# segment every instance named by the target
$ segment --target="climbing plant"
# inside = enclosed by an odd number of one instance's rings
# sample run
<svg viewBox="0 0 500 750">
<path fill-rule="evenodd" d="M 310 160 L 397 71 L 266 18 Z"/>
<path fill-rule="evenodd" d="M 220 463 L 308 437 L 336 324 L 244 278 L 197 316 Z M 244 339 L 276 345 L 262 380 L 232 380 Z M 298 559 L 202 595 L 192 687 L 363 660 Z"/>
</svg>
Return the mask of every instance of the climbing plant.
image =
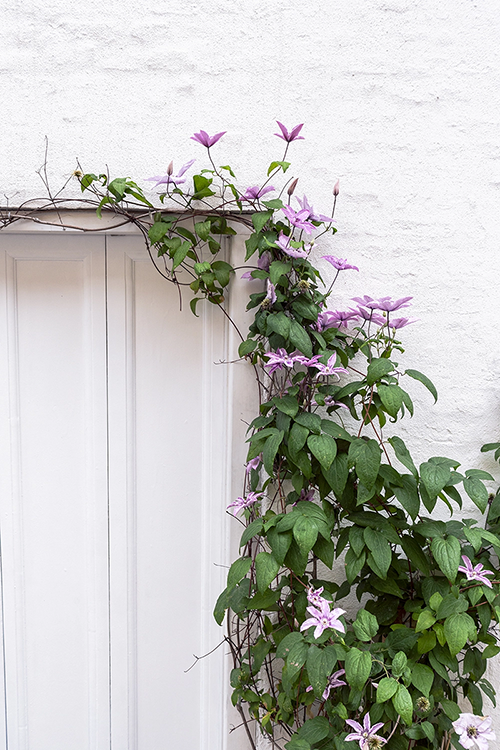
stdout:
<svg viewBox="0 0 500 750">
<path fill-rule="evenodd" d="M 329 254 L 321 256 L 332 269 L 333 282 L 327 285 L 312 260 L 322 254 L 323 237 L 335 234 L 334 215 L 340 186 L 334 185 L 332 211 L 326 215 L 317 212 L 306 197 L 296 197 L 298 179 L 289 177 L 289 146 L 302 138 L 302 124 L 290 130 L 277 123 L 284 150 L 260 184 L 242 189 L 231 166 L 217 166 L 215 152 L 224 133 L 210 136 L 202 130 L 191 138 L 206 150 L 207 166 L 188 177 L 195 160 L 150 179 L 159 193 L 155 201 L 132 179 L 75 171 L 90 206 L 138 225 L 157 270 L 170 282 L 189 291 L 193 314 L 204 299 L 229 316 L 224 305 L 232 275 L 236 272 L 256 281 L 246 307 L 254 313 L 248 332 L 240 334 L 239 356 L 256 370 L 256 412 L 248 432 L 248 452 L 241 493 L 227 508 L 243 524 L 239 557 L 232 563 L 213 615 L 223 625 L 234 663 L 231 673 L 232 700 L 244 720 L 251 746 L 255 748 L 254 723 L 274 747 L 298 750 L 370 750 L 485 749 L 496 736 L 483 712 L 484 695 L 496 704 L 493 687 L 484 676 L 488 660 L 499 653 L 496 631 L 500 616 L 500 494 L 491 495 L 484 483 L 494 477 L 479 469 L 462 470 L 455 459 L 436 455 L 417 466 L 397 430 L 399 419 L 413 415 L 412 389 L 423 387 L 437 400 L 436 388 L 425 374 L 405 366 L 401 330 L 414 321 L 406 316 L 412 297 L 355 297 L 347 310 L 337 310 L 335 282 L 340 274 L 359 272 L 349 261 Z M 247 229 L 245 269 L 234 269 L 222 252 L 224 238 L 235 234 L 239 223 Z M 478 507 L 473 519 L 461 517 L 464 497 Z M 4 226 L 26 216 L 26 211 L 2 216 Z M 500 458 L 500 443 L 482 446 Z"/>
</svg>

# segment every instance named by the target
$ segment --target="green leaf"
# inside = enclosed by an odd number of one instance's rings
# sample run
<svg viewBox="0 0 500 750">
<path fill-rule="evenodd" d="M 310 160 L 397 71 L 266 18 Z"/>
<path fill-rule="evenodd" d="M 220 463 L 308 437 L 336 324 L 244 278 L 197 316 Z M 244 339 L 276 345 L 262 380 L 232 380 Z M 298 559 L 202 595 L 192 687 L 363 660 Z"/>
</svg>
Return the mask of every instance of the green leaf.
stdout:
<svg viewBox="0 0 500 750">
<path fill-rule="evenodd" d="M 421 479 L 431 499 L 437 497 L 437 496 L 448 482 L 450 477 L 450 468 L 429 461 L 421 464 L 420 467 L 420 473 Z"/>
<path fill-rule="evenodd" d="M 224 261 L 218 260 L 212 263 L 212 269 L 214 272 L 218 282 L 223 287 L 228 285 L 231 275 L 234 271 L 233 267 L 228 263 Z"/>
<path fill-rule="evenodd" d="M 405 724 L 410 725 L 412 724 L 413 716 L 413 704 L 410 693 L 404 685 L 400 684 L 396 693 L 392 699 L 393 704 L 396 711 L 401 717 Z"/>
<path fill-rule="evenodd" d="M 308 358 L 312 357 L 312 344 L 309 336 L 302 326 L 294 319 L 290 319 L 290 332 L 289 337 L 291 344 Z"/>
<path fill-rule="evenodd" d="M 267 201 L 262 201 L 263 205 L 270 209 L 277 210 L 283 207 L 283 202 L 279 199 L 274 198 L 276 199 L 271 199 Z"/>
<path fill-rule="evenodd" d="M 463 481 L 463 485 L 465 490 L 471 499 L 481 512 L 484 513 L 487 506 L 489 493 L 482 481 L 476 476 L 467 476 Z"/>
<path fill-rule="evenodd" d="M 298 732 L 299 738 L 304 740 L 311 745 L 321 741 L 328 736 L 330 729 L 330 725 L 328 719 L 323 716 L 317 716 L 308 720 L 302 725 Z"/>
<path fill-rule="evenodd" d="M 384 703 L 392 698 L 395 693 L 397 692 L 399 685 L 398 681 L 391 677 L 383 677 L 379 682 L 376 695 L 376 699 L 377 703 Z"/>
<path fill-rule="evenodd" d="M 207 241 L 210 233 L 211 227 L 211 220 L 207 220 L 203 222 L 194 223 L 194 228 L 196 233 L 203 241 Z"/>
<path fill-rule="evenodd" d="M 286 395 L 281 398 L 277 396 L 272 399 L 272 403 L 275 405 L 278 410 L 294 418 L 300 408 L 297 402 L 297 399 L 289 395 Z"/>
<path fill-rule="evenodd" d="M 282 336 L 286 340 L 288 340 L 290 332 L 290 319 L 282 311 L 269 315 L 266 320 L 267 334 L 274 332 Z"/>
<path fill-rule="evenodd" d="M 301 294 L 301 295 L 295 298 L 292 304 L 292 308 L 293 312 L 308 320 L 316 322 L 320 311 L 319 306 L 313 303 L 313 301 Z"/>
<path fill-rule="evenodd" d="M 191 244 L 187 241 L 184 241 L 181 245 L 174 253 L 173 259 L 172 270 L 175 270 L 184 260 L 191 248 Z"/>
<path fill-rule="evenodd" d="M 321 432 L 322 421 L 319 415 L 308 412 L 302 412 L 295 418 L 295 422 L 302 426 L 307 428 L 309 431 L 319 435 Z"/>
<path fill-rule="evenodd" d="M 416 625 L 415 630 L 417 632 L 421 632 L 427 630 L 435 623 L 437 619 L 435 615 L 432 611 L 428 609 L 424 609 L 419 615 Z"/>
<path fill-rule="evenodd" d="M 148 236 L 151 243 L 154 244 L 162 240 L 165 235 L 167 234 L 171 227 L 171 222 L 168 223 L 161 221 L 154 223 L 150 228 L 148 232 Z"/>
<path fill-rule="evenodd" d="M 292 456 L 298 453 L 305 445 L 309 432 L 308 428 L 296 422 L 294 422 L 290 431 L 288 439 L 288 446 Z"/>
<path fill-rule="evenodd" d="M 364 565 L 366 561 L 366 554 L 364 551 L 358 558 L 355 554 L 352 548 L 348 548 L 345 559 L 346 573 L 346 577 L 349 584 L 352 584 L 356 577 L 360 572 Z"/>
<path fill-rule="evenodd" d="M 276 260 L 271 263 L 269 270 L 270 276 L 270 280 L 273 285 L 277 284 L 280 278 L 284 275 L 288 274 L 292 268 L 292 264 L 289 262 L 285 262 Z"/>
<path fill-rule="evenodd" d="M 452 614 L 467 611 L 469 605 L 465 596 L 461 595 L 457 597 L 450 593 L 444 597 L 437 608 L 436 614 L 436 618 L 440 620 L 446 618 Z"/>
<path fill-rule="evenodd" d="M 286 172 L 290 165 L 290 163 L 285 161 L 273 161 L 270 165 L 268 169 L 267 175 L 269 176 L 276 168 L 280 167 L 283 171 L 284 172 Z"/>
<path fill-rule="evenodd" d="M 127 183 L 127 178 L 116 178 L 110 182 L 108 186 L 109 191 L 119 200 L 123 199 L 126 191 Z"/>
<path fill-rule="evenodd" d="M 193 181 L 194 189 L 193 198 L 197 200 L 214 195 L 216 194 L 209 188 L 213 181 L 212 179 L 208 179 L 200 175 L 193 175 Z"/>
<path fill-rule="evenodd" d="M 263 527 L 264 522 L 262 518 L 258 518 L 253 521 L 247 526 L 242 535 L 240 542 L 240 547 L 246 545 L 249 540 L 261 532 Z"/>
<path fill-rule="evenodd" d="M 431 543 L 431 550 L 441 570 L 452 583 L 455 581 L 461 556 L 461 546 L 459 541 L 455 536 L 450 536 L 445 539 L 434 537 Z"/>
<path fill-rule="evenodd" d="M 357 638 L 364 642 L 368 642 L 373 639 L 378 632 L 378 622 L 375 616 L 366 610 L 362 609 L 357 612 L 356 620 L 353 623 L 353 628 Z"/>
<path fill-rule="evenodd" d="M 364 538 L 367 546 L 370 550 L 377 566 L 382 574 L 381 577 L 385 579 L 392 560 L 392 551 L 390 545 L 380 532 L 370 528 L 365 528 L 364 533 Z"/>
<path fill-rule="evenodd" d="M 387 385 L 379 384 L 377 387 L 377 391 L 380 398 L 385 409 L 392 417 L 396 418 L 403 402 L 403 390 L 397 385 Z"/>
<path fill-rule="evenodd" d="M 403 440 L 397 436 L 393 436 L 387 440 L 392 446 L 399 461 L 412 473 L 414 477 L 418 477 L 418 473 L 410 454 Z"/>
<path fill-rule="evenodd" d="M 263 592 L 276 577 L 278 574 L 280 568 L 279 564 L 275 559 L 272 554 L 265 552 L 261 552 L 256 555 L 255 562 L 257 585 L 259 592 Z"/>
<path fill-rule="evenodd" d="M 371 439 L 367 441 L 357 437 L 350 445 L 348 455 L 349 461 L 355 465 L 357 475 L 362 483 L 366 488 L 370 489 L 373 485 L 378 475 L 381 459 L 381 451 L 377 442 Z"/>
<path fill-rule="evenodd" d="M 412 667 L 411 682 L 425 697 L 429 697 L 430 692 L 434 679 L 434 672 L 429 666 L 421 664 L 416 664 Z"/>
<path fill-rule="evenodd" d="M 393 658 L 391 670 L 395 677 L 400 677 L 406 669 L 407 665 L 407 655 L 402 651 L 398 651 Z"/>
<path fill-rule="evenodd" d="M 289 532 L 280 533 L 276 528 L 271 528 L 267 533 L 267 540 L 271 548 L 274 557 L 279 564 L 282 565 L 292 541 L 292 534 Z"/>
<path fill-rule="evenodd" d="M 257 341 L 251 339 L 247 339 L 240 344 L 238 349 L 238 353 L 239 357 L 243 357 L 253 352 L 257 345 Z"/>
<path fill-rule="evenodd" d="M 407 513 L 415 520 L 420 510 L 420 499 L 418 494 L 417 483 L 415 477 L 411 475 L 402 475 L 400 479 L 402 484 L 402 487 L 394 486 L 392 488 L 396 497 Z"/>
<path fill-rule="evenodd" d="M 311 452 L 325 470 L 329 469 L 337 453 L 337 448 L 335 440 L 330 436 L 326 434 L 316 435 L 313 434 L 308 437 L 307 444 Z"/>
<path fill-rule="evenodd" d="M 277 648 L 276 653 L 276 657 L 282 659 L 286 659 L 291 649 L 295 644 L 299 642 L 303 642 L 304 638 L 303 634 L 297 631 L 293 631 L 286 635 L 280 643 Z"/>
<path fill-rule="evenodd" d="M 299 641 L 291 646 L 287 659 L 287 664 L 289 675 L 291 678 L 302 668 L 306 661 L 309 649 L 309 644 Z"/>
<path fill-rule="evenodd" d="M 429 561 L 426 555 L 418 543 L 410 536 L 403 536 L 400 543 L 413 569 L 421 571 L 426 576 L 430 575 L 430 570 Z"/>
<path fill-rule="evenodd" d="M 366 381 L 368 385 L 372 385 L 381 378 L 394 370 L 394 364 L 388 359 L 384 358 L 372 359 L 372 362 L 368 365 Z"/>
<path fill-rule="evenodd" d="M 410 369 L 405 370 L 405 374 L 422 383 L 430 392 L 433 396 L 436 402 L 438 398 L 437 390 L 433 384 L 428 377 L 416 370 Z"/>
<path fill-rule="evenodd" d="M 274 472 L 274 461 L 279 447 L 284 437 L 284 432 L 280 430 L 274 434 L 269 436 L 266 441 L 263 448 L 263 461 L 265 469 L 269 476 L 273 476 Z"/>
<path fill-rule="evenodd" d="M 223 620 L 225 615 L 225 612 L 229 605 L 228 602 L 228 589 L 225 589 L 219 596 L 216 603 L 213 613 L 214 618 L 218 624 L 218 625 L 222 625 Z"/>
<path fill-rule="evenodd" d="M 299 516 L 293 527 L 293 535 L 302 553 L 305 554 L 309 552 L 315 544 L 318 534 L 318 526 L 314 519 L 306 516 Z"/>
<path fill-rule="evenodd" d="M 252 218 L 252 222 L 256 232 L 260 232 L 272 217 L 273 213 L 272 209 L 267 211 L 259 212 L 254 213 L 251 218 Z"/>
<path fill-rule="evenodd" d="M 227 584 L 228 589 L 233 588 L 240 580 L 246 576 L 251 567 L 252 561 L 250 557 L 238 558 L 231 566 L 228 573 Z"/>
<path fill-rule="evenodd" d="M 441 699 L 440 703 L 447 717 L 452 721 L 457 721 L 459 718 L 461 712 L 459 707 L 456 702 L 446 699 Z"/>
<path fill-rule="evenodd" d="M 327 471 L 322 467 L 322 473 L 331 488 L 337 497 L 339 497 L 343 494 L 348 478 L 348 458 L 346 453 L 340 453 L 342 454 L 337 454 L 330 467 Z"/>
<path fill-rule="evenodd" d="M 345 669 L 347 681 L 351 687 L 361 690 L 364 686 L 370 674 L 372 662 L 371 655 L 368 651 L 361 651 L 355 647 L 352 647 L 347 654 L 345 661 Z"/>
<path fill-rule="evenodd" d="M 467 613 L 463 612 L 450 615 L 444 622 L 444 632 L 450 652 L 454 656 L 462 650 L 466 643 L 469 637 L 473 637 L 476 632 L 476 627 L 473 619 Z"/>
<path fill-rule="evenodd" d="M 299 738 L 298 735 L 293 735 L 290 741 L 288 741 L 285 745 L 286 750 L 311 750 L 311 745 L 304 739 Z"/>
</svg>

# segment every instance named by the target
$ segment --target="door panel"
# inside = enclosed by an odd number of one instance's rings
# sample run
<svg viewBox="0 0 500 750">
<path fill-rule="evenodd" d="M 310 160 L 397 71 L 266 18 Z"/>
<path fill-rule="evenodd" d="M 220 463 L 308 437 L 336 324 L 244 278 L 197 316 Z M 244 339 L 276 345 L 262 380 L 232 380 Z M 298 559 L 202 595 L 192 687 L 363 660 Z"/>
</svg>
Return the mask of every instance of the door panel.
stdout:
<svg viewBox="0 0 500 750">
<path fill-rule="evenodd" d="M 177 291 L 153 270 L 141 238 L 43 233 L 1 236 L 1 336 L 7 356 L 0 365 L 1 388 L 0 469 L 5 678 L 0 690 L 0 749 L 11 750 L 197 750 L 223 747 L 223 649 L 185 674 L 195 654 L 200 655 L 216 646 L 222 634 L 211 618 L 212 605 L 223 584 L 226 554 L 227 412 L 227 366 L 213 363 L 225 358 L 226 335 L 222 317 L 209 310 L 197 320 L 188 309 L 180 312 Z M 7 729 L 2 733 L 2 700 L 6 705 Z"/>
</svg>

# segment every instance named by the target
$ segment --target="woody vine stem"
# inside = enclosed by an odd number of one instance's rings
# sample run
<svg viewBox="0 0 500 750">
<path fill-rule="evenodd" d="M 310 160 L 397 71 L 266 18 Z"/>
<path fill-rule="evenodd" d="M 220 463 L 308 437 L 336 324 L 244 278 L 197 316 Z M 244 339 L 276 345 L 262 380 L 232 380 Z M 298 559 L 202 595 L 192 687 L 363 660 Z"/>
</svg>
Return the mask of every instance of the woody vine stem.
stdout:
<svg viewBox="0 0 500 750">
<path fill-rule="evenodd" d="M 45 167 L 40 172 L 49 196 L 44 206 L 38 202 L 0 211 L 2 229 L 21 219 L 75 228 L 66 218 L 69 206 L 87 207 L 112 216 L 118 226 L 131 222 L 140 230 L 157 271 L 182 292 L 191 291 L 190 308 L 195 315 L 199 301 L 215 304 L 229 317 L 224 305 L 232 275 L 238 271 L 256 282 L 246 307 L 255 313 L 247 334 L 240 332 L 239 356 L 254 367 L 259 390 L 258 412 L 249 427 L 248 450 L 241 495 L 227 506 L 243 525 L 239 557 L 232 564 L 214 612 L 218 624 L 224 623 L 234 665 L 231 673 L 232 699 L 244 722 L 251 747 L 256 748 L 254 724 L 274 748 L 294 750 L 368 750 L 385 747 L 389 750 L 487 749 L 496 735 L 483 711 L 484 695 L 495 703 L 494 689 L 484 676 L 488 660 L 498 655 L 497 625 L 500 620 L 500 494 L 490 494 L 485 484 L 494 478 L 482 469 L 461 470 L 458 461 L 438 455 L 416 466 L 409 449 L 396 432 L 399 419 L 413 415 L 412 386 L 423 387 L 437 400 L 437 393 L 427 375 L 405 365 L 400 331 L 414 321 L 405 315 L 413 297 L 354 297 L 348 309 L 331 309 L 339 273 L 359 273 L 353 263 L 328 253 L 321 256 L 332 269 L 333 281 L 326 284 L 312 260 L 331 246 L 339 185 L 334 186 L 330 214 L 317 213 L 306 196 L 296 197 L 298 178 L 288 178 L 290 146 L 303 138 L 301 124 L 290 130 L 278 122 L 285 153 L 271 164 L 261 184 L 242 189 L 230 165 L 219 166 L 214 154 L 224 134 L 195 133 L 191 139 L 206 150 L 207 166 L 187 179 L 195 160 L 151 179 L 159 193 L 154 200 L 134 180 L 75 170 L 84 199 L 69 201 L 62 192 L 51 193 Z M 222 238 L 236 234 L 238 224 L 249 230 L 244 269 L 236 269 L 221 257 Z M 500 459 L 500 442 L 482 446 Z M 462 518 L 463 500 L 470 506 Z"/>
</svg>

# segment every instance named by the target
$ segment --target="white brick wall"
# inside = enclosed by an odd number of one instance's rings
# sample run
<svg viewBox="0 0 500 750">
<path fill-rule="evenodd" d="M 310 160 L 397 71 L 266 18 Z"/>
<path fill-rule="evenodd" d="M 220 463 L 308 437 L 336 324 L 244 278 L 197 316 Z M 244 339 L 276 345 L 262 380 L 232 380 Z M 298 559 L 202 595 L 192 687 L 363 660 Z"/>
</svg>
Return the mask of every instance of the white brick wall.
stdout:
<svg viewBox="0 0 500 750">
<path fill-rule="evenodd" d="M 213 153 L 232 165 L 247 185 L 254 184 L 271 158 L 279 157 L 281 141 L 273 137 L 276 117 L 289 126 L 305 121 L 304 138 L 292 147 L 293 175 L 300 175 L 298 194 L 306 192 L 320 211 L 329 212 L 333 182 L 342 179 L 337 215 L 339 234 L 321 248 L 347 258 L 361 269 L 341 275 L 337 290 L 345 302 L 354 295 L 414 295 L 412 314 L 421 321 L 403 332 L 407 365 L 423 370 L 435 381 L 441 395 L 437 406 L 418 383 L 411 387 L 419 411 L 404 431 L 419 457 L 448 454 L 470 465 L 493 469 L 490 459 L 478 453 L 481 443 L 500 439 L 499 252 L 500 143 L 500 17 L 497 0 L 342 0 L 330 3 L 323 0 L 225 0 L 141 1 L 14 0 L 3 7 L 0 40 L 2 135 L 0 146 L 0 192 L 16 203 L 40 193 L 41 184 L 33 171 L 42 163 L 45 134 L 50 140 L 50 171 L 55 186 L 72 171 L 77 156 L 87 170 L 100 170 L 108 163 L 112 175 L 143 177 L 163 171 L 172 157 L 177 165 L 204 152 L 188 137 L 201 127 L 210 132 L 229 130 Z"/>
</svg>

